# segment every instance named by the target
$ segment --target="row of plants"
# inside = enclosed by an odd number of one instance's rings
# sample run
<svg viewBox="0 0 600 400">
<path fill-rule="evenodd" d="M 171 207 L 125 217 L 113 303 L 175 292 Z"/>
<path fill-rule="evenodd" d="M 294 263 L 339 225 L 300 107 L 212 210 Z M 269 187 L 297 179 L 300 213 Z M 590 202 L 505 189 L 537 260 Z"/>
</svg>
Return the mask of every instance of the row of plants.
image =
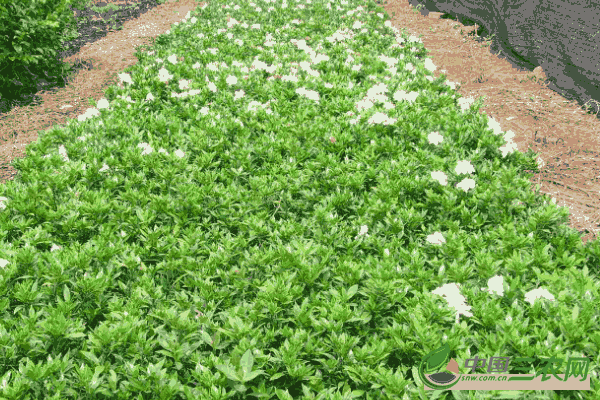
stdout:
<svg viewBox="0 0 600 400">
<path fill-rule="evenodd" d="M 521 153 L 496 121 L 479 112 L 480 100 L 461 97 L 443 74 L 435 78 L 435 67 L 420 39 L 392 27 L 386 12 L 372 1 L 352 0 L 235 2 L 214 0 L 188 14 L 185 20 L 136 52 L 139 62 L 119 74 L 120 80 L 81 117 L 43 132 L 26 149 L 27 157 L 13 160 L 18 176 L 0 187 L 0 399 L 338 399 L 487 398 L 507 395 L 501 391 L 424 391 L 423 361 L 447 348 L 460 373 L 485 373 L 486 369 L 467 368 L 469 359 L 530 357 L 534 362 L 524 371 L 508 364 L 506 373 L 540 373 L 546 359 L 572 357 L 589 360 L 590 391 L 518 391 L 518 398 L 596 399 L 600 340 L 598 323 L 598 242 L 581 243 L 580 234 L 568 226 L 568 211 L 530 187 L 528 175 L 537 170 L 536 153 Z"/>
</svg>

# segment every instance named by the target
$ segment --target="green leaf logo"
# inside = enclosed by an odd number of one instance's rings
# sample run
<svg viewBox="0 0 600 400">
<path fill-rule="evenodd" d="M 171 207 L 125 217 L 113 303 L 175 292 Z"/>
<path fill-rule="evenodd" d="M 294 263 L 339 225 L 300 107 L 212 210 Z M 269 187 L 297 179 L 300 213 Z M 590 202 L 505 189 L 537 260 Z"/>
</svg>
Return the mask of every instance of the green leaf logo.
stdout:
<svg viewBox="0 0 600 400">
<path fill-rule="evenodd" d="M 456 374 L 459 375 L 458 365 L 456 361 L 452 359 L 448 362 L 450 351 L 448 344 L 444 344 L 444 345 L 434 350 L 422 358 L 418 372 L 421 381 L 429 387 L 436 389 L 447 389 L 455 385 L 458 380 Z M 438 370 L 446 364 L 446 369 L 455 373 L 445 372 L 433 373 Z M 430 374 L 430 376 L 426 378 L 425 374 Z"/>
<path fill-rule="evenodd" d="M 435 350 L 430 353 L 424 358 L 425 362 L 425 372 L 429 374 L 438 369 L 447 361 L 450 351 L 448 344 L 446 344 L 441 347 Z"/>
</svg>

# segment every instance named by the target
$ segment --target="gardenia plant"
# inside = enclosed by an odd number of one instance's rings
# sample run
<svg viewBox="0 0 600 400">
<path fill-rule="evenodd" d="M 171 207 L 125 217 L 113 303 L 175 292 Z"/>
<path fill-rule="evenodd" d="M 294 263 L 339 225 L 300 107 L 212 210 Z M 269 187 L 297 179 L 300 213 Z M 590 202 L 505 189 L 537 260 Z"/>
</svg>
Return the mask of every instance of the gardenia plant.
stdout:
<svg viewBox="0 0 600 400">
<path fill-rule="evenodd" d="M 532 191 L 524 174 L 543 161 L 531 153 L 517 153 L 512 131 L 504 133 L 497 121 L 478 113 L 474 98 L 457 98 L 453 83 L 432 76 L 435 68 L 419 39 L 396 30 L 375 3 L 356 1 L 256 1 L 244 2 L 213 1 L 186 15 L 185 21 L 158 37 L 152 49 L 138 49 L 139 63 L 119 73 L 119 82 L 79 118 L 40 134 L 38 141 L 27 146 L 27 158 L 14 160 L 20 176 L 2 187 L 0 202 L 0 344 L 0 397 L 8 399 L 37 398 L 191 399 L 262 398 L 426 398 L 414 372 L 420 359 L 442 343 L 448 343 L 459 361 L 476 349 L 479 355 L 587 356 L 598 362 L 598 312 L 595 244 L 583 248 L 576 233 L 561 224 L 564 212 Z M 595 398 L 600 390 L 595 387 L 576 398 Z"/>
</svg>

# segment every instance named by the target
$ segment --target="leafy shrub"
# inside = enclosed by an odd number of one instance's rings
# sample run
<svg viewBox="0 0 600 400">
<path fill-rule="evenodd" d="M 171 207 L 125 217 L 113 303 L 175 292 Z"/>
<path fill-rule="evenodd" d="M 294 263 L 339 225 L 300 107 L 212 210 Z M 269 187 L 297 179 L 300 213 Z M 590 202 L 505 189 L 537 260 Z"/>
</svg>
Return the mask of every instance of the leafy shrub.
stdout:
<svg viewBox="0 0 600 400">
<path fill-rule="evenodd" d="M 14 2 L 0 6 L 0 94 L 6 98 L 18 98 L 35 90 L 40 76 L 61 76 L 64 72 L 64 66 L 58 55 L 62 48 L 62 43 L 66 40 L 73 38 L 75 33 L 70 32 L 65 35 L 66 25 L 74 22 L 74 18 L 68 6 L 74 0 L 25 0 Z M 75 0 L 81 2 L 84 0 Z"/>
</svg>

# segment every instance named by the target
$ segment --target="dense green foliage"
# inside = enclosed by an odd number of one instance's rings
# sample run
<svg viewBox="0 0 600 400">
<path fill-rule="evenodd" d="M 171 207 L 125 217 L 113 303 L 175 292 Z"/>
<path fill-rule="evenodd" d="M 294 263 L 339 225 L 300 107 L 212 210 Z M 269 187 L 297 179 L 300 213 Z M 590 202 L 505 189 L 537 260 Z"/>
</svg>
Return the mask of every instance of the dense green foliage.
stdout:
<svg viewBox="0 0 600 400">
<path fill-rule="evenodd" d="M 73 38 L 75 33 L 71 31 L 67 33 L 66 26 L 74 21 L 74 16 L 68 6 L 71 0 L 25 0 L 15 1 L 3 0 L 0 4 L 0 85 L 2 97 L 17 98 L 27 93 L 35 91 L 40 76 L 61 76 L 64 72 L 63 62 L 58 57 L 64 41 Z"/>
<path fill-rule="evenodd" d="M 119 80 L 79 118 L 39 133 L 38 140 L 26 146 L 27 157 L 13 160 L 19 175 L 0 187 L 0 400 L 133 399 L 195 400 L 282 399 L 480 399 L 495 398 L 595 400 L 599 398 L 600 302 L 598 241 L 581 244 L 580 233 L 566 225 L 568 211 L 531 188 L 528 174 L 537 169 L 536 153 L 516 151 L 509 132 L 479 110 L 480 100 L 461 97 L 443 74 L 434 78 L 435 67 L 420 39 L 390 27 L 388 14 L 369 0 L 249 1 L 212 0 L 135 53 L 140 61 L 119 74 Z M 450 355 L 464 374 L 467 358 L 531 357 L 529 369 L 508 373 L 538 373 L 545 358 L 581 357 L 590 361 L 591 391 L 425 392 L 419 363 L 426 359 L 429 369 L 439 366 Z"/>
</svg>

